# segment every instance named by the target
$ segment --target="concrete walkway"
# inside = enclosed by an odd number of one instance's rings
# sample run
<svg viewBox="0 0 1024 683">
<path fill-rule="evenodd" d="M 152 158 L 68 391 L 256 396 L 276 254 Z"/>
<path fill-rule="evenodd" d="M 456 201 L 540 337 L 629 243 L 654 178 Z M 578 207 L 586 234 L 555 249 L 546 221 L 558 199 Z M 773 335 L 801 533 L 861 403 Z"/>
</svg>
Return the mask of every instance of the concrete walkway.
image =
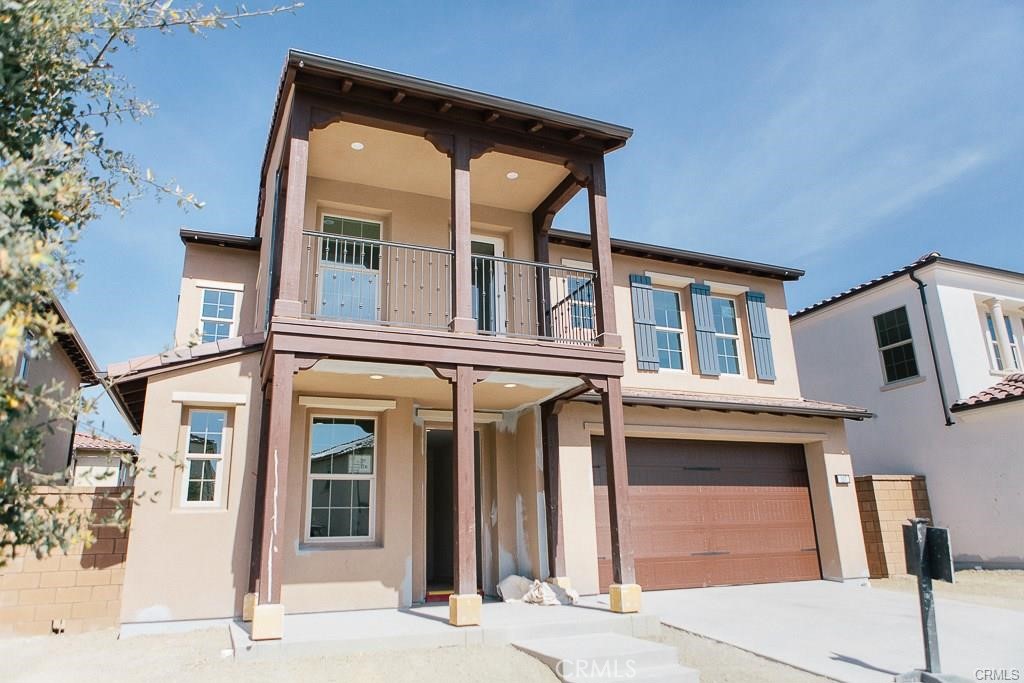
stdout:
<svg viewBox="0 0 1024 683">
<path fill-rule="evenodd" d="M 644 594 L 643 612 L 657 614 L 663 624 L 720 641 L 816 674 L 851 683 L 892 681 L 893 676 L 924 665 L 917 595 L 823 581 L 806 582 L 650 592 Z M 1015 669 L 1024 681 L 1024 613 L 948 600 L 937 600 L 940 653 L 944 672 L 958 674 L 970 680 L 996 680 L 975 677 L 977 669 Z M 607 605 L 607 596 L 584 597 L 584 602 L 596 606 Z"/>
</svg>

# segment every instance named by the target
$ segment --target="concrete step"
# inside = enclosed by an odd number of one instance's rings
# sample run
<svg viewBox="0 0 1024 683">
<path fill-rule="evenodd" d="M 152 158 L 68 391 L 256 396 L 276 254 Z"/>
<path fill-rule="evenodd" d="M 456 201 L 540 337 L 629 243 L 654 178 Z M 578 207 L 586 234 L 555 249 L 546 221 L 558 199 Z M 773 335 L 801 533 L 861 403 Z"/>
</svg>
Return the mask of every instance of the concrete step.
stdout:
<svg viewBox="0 0 1024 683">
<path fill-rule="evenodd" d="M 677 653 L 674 647 L 613 633 L 590 634 L 525 640 L 513 642 L 513 646 L 546 664 L 563 683 L 591 683 L 619 681 L 630 681 L 636 683 L 699 683 L 699 671 L 679 666 Z"/>
</svg>

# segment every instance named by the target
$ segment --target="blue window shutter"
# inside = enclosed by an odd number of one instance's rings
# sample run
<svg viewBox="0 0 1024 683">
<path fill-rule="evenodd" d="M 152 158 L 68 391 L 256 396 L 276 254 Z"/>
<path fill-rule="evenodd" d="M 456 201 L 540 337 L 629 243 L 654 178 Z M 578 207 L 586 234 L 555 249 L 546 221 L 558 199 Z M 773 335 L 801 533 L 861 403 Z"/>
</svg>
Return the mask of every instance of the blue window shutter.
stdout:
<svg viewBox="0 0 1024 683">
<path fill-rule="evenodd" d="M 714 317 L 710 294 L 710 286 L 695 283 L 690 285 L 695 327 L 695 331 L 698 353 L 699 368 L 702 375 L 720 375 L 716 342 Z"/>
<path fill-rule="evenodd" d="M 772 351 L 771 338 L 766 309 L 766 303 L 765 294 L 758 292 L 747 292 L 746 299 L 749 327 L 758 380 L 775 380 L 776 376 Z"/>
<path fill-rule="evenodd" d="M 634 332 L 638 371 L 657 372 L 659 368 L 657 345 L 656 323 L 654 307 L 653 294 L 650 277 L 644 275 L 632 274 L 629 277 L 631 288 L 631 294 L 634 322 Z"/>
</svg>

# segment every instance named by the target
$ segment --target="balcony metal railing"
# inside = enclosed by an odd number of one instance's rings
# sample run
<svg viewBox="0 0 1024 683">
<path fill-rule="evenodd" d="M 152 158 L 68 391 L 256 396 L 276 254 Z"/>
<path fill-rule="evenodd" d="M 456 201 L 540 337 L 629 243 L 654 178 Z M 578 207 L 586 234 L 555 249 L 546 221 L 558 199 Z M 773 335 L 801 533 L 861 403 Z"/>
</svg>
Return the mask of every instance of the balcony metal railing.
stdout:
<svg viewBox="0 0 1024 683">
<path fill-rule="evenodd" d="M 446 329 L 451 318 L 451 251 L 444 249 L 306 231 L 304 235 L 305 256 L 304 273 L 306 288 L 304 296 L 304 314 L 312 318 L 376 323 L 402 326 Z"/>
<path fill-rule="evenodd" d="M 303 266 L 304 297 L 303 312 L 305 317 L 411 327 L 447 329 L 452 316 L 452 251 L 445 249 L 306 231 L 304 235 L 305 259 Z M 473 314 L 480 333 L 591 345 L 596 337 L 595 271 L 493 256 L 472 255 Z"/>
</svg>

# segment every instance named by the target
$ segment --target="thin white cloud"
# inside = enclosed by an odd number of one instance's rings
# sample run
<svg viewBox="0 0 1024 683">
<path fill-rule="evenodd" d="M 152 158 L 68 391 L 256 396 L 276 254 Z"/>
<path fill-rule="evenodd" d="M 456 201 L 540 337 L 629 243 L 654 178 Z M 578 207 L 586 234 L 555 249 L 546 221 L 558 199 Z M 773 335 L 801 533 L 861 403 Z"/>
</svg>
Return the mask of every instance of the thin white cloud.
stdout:
<svg viewBox="0 0 1024 683">
<path fill-rule="evenodd" d="M 784 49 L 766 56 L 747 92 L 737 94 L 738 107 L 715 133 L 702 140 L 688 140 L 684 166 L 666 175 L 655 191 L 672 199 L 661 203 L 650 225 L 651 240 L 686 243 L 728 253 L 775 259 L 799 259 L 871 230 L 898 213 L 909 210 L 1024 143 L 1024 11 L 1019 7 L 935 4 L 915 6 L 886 3 L 872 6 L 857 4 L 792 25 Z"/>
</svg>

